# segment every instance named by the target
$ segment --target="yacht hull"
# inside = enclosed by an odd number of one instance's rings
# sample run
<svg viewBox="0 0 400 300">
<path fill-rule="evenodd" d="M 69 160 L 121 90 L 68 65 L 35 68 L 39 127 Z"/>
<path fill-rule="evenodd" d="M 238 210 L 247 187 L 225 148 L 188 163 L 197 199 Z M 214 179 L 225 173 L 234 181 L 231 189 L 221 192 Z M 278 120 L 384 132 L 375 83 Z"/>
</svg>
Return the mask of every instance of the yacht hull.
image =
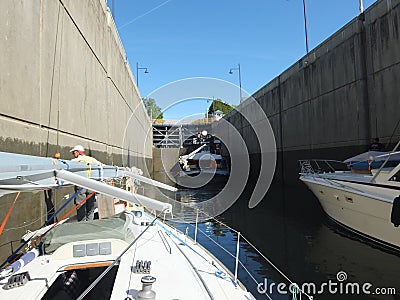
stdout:
<svg viewBox="0 0 400 300">
<path fill-rule="evenodd" d="M 388 189 L 384 189 L 381 187 L 367 187 L 371 194 L 359 191 L 357 191 L 357 183 L 346 183 L 346 185 L 341 184 L 336 181 L 312 176 L 302 176 L 300 179 L 305 183 L 318 199 L 325 213 L 334 220 L 351 230 L 368 238 L 384 246 L 400 252 L 400 228 L 394 226 L 391 222 L 391 214 L 393 203 L 393 199 L 400 194 L 400 190 Z M 385 196 L 378 199 L 373 192 L 379 192 Z M 365 186 L 361 187 L 365 190 Z"/>
</svg>

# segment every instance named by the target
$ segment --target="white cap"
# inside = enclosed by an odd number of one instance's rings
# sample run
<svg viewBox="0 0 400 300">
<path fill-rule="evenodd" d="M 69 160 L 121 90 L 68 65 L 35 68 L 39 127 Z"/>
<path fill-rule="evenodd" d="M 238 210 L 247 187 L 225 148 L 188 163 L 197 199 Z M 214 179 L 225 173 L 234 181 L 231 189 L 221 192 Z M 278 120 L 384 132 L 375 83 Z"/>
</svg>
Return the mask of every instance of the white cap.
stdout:
<svg viewBox="0 0 400 300">
<path fill-rule="evenodd" d="M 85 151 L 83 146 L 79 145 L 77 145 L 73 147 L 70 151 L 71 152 L 76 151 L 83 152 Z"/>
</svg>

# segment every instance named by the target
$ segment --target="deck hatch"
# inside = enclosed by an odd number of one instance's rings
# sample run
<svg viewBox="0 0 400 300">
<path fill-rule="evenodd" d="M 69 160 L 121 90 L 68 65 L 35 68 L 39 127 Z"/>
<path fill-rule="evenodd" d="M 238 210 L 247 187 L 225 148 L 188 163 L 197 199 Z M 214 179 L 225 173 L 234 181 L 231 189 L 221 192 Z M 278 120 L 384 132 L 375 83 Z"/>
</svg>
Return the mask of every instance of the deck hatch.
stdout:
<svg viewBox="0 0 400 300">
<path fill-rule="evenodd" d="M 101 242 L 99 246 L 99 254 L 102 255 L 108 255 L 112 254 L 111 246 L 111 242 Z"/>
<path fill-rule="evenodd" d="M 73 245 L 73 257 L 82 257 L 86 256 L 86 244 L 81 244 L 77 245 Z"/>
<path fill-rule="evenodd" d="M 86 254 L 87 256 L 91 256 L 98 255 L 99 253 L 99 243 L 90 243 L 86 244 Z"/>
</svg>

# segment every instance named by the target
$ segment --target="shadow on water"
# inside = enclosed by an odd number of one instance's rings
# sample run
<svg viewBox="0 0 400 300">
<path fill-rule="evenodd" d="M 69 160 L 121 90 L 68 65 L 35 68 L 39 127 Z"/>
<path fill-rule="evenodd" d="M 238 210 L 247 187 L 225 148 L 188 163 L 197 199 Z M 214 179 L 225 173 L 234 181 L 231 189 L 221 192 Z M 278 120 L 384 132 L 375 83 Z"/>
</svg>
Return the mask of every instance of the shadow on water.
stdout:
<svg viewBox="0 0 400 300">
<path fill-rule="evenodd" d="M 365 242 L 351 234 L 345 234 L 330 223 L 313 194 L 302 185 L 283 185 L 274 183 L 271 187 L 262 202 L 254 209 L 247 208 L 249 195 L 243 195 L 231 208 L 217 219 L 237 230 L 285 274 L 294 282 L 300 286 L 305 283 L 310 285 L 309 291 L 316 289 L 313 294 L 315 299 L 399 299 L 400 285 L 400 255 L 394 255 Z M 269 287 L 272 292 L 271 299 L 295 299 L 289 294 L 283 295 L 277 292 L 277 284 L 285 283 L 287 291 L 289 283 L 267 261 L 241 238 L 240 249 L 240 259 L 243 265 L 239 270 L 238 278 L 252 293 L 258 299 L 269 299 L 257 290 L 257 283 L 263 283 L 262 287 Z M 199 225 L 199 229 L 211 237 L 213 241 L 202 235 L 198 235 L 199 242 L 214 253 L 230 270 L 234 273 L 237 237 L 237 233 L 214 220 Z M 178 197 L 185 202 L 203 201 L 219 192 L 216 188 L 196 190 L 181 190 Z M 181 231 L 188 230 L 189 235 L 194 236 L 194 226 L 190 224 L 180 224 Z M 387 288 L 395 288 L 398 296 L 373 294 L 377 288 L 386 293 L 393 293 Z M 337 281 L 338 272 L 347 278 L 342 281 Z M 243 266 L 250 271 L 254 279 L 245 272 Z M 363 287 L 372 294 L 368 295 L 362 292 Z M 216 246 L 215 240 L 224 248 Z M 327 286 L 331 281 L 331 287 Z"/>
</svg>

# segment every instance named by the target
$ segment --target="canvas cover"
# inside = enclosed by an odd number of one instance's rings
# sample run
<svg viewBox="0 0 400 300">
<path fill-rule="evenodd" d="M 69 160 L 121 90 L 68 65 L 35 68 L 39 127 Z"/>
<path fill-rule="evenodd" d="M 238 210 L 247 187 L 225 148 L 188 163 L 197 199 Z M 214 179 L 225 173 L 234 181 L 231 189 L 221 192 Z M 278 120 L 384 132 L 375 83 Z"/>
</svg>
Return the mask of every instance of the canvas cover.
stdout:
<svg viewBox="0 0 400 300">
<path fill-rule="evenodd" d="M 134 235 L 128 228 L 129 223 L 132 221 L 126 217 L 125 213 L 122 213 L 109 218 L 84 222 L 68 223 L 61 224 L 53 229 L 43 237 L 44 250 L 46 254 L 52 253 L 63 245 L 72 242 L 90 240 L 113 238 L 123 240 L 129 243 L 134 240 Z"/>
</svg>

